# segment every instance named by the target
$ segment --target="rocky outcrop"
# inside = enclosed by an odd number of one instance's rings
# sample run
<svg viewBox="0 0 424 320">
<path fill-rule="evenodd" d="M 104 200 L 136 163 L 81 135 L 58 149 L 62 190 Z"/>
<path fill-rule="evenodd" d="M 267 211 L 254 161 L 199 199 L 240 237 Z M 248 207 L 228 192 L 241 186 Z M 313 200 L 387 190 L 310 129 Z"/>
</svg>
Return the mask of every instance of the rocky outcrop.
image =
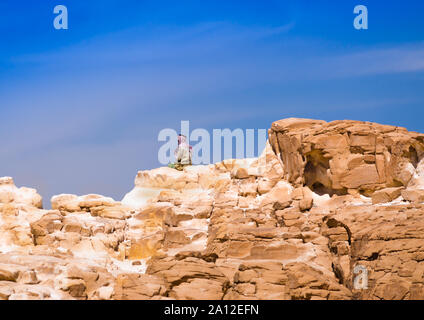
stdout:
<svg viewBox="0 0 424 320">
<path fill-rule="evenodd" d="M 286 119 L 274 122 L 269 133 L 269 142 L 261 156 L 254 159 L 227 160 L 212 165 L 187 167 L 182 171 L 166 168 L 141 171 L 136 176 L 134 188 L 121 201 L 95 194 L 81 196 L 62 194 L 51 198 L 52 210 L 42 210 L 41 198 L 34 189 L 16 188 L 11 178 L 0 178 L 0 299 L 234 299 L 424 299 L 424 184 L 423 135 L 406 131 L 402 128 L 355 121 L 328 122 L 305 119 Z"/>
<path fill-rule="evenodd" d="M 42 209 L 42 198 L 35 189 L 23 187 L 17 188 L 14 183 L 13 178 L 9 177 L 0 178 L 0 203 L 5 204 L 18 204 L 32 206 Z"/>
<path fill-rule="evenodd" d="M 406 187 L 411 180 L 424 151 L 424 135 L 408 131 L 404 128 L 357 121 L 336 121 L 330 122 L 302 119 L 285 119 L 273 123 L 269 133 L 272 148 L 281 158 L 284 164 L 285 178 L 295 185 L 306 185 L 318 193 L 345 194 L 358 191 L 363 194 L 370 195 L 377 190 L 390 187 Z"/>
</svg>

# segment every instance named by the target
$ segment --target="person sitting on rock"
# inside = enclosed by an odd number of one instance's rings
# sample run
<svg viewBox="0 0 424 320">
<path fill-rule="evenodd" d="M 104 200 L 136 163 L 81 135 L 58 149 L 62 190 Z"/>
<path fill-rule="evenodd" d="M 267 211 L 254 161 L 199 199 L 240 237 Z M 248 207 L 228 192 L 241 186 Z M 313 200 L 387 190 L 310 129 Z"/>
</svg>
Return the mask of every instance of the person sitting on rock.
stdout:
<svg viewBox="0 0 424 320">
<path fill-rule="evenodd" d="M 178 137 L 178 146 L 175 151 L 174 153 L 176 161 L 176 162 L 177 163 L 168 165 L 170 167 L 180 171 L 183 171 L 184 167 L 188 166 L 192 164 L 191 160 L 192 154 L 192 148 L 187 142 L 186 136 L 185 136 L 181 134 Z"/>
</svg>

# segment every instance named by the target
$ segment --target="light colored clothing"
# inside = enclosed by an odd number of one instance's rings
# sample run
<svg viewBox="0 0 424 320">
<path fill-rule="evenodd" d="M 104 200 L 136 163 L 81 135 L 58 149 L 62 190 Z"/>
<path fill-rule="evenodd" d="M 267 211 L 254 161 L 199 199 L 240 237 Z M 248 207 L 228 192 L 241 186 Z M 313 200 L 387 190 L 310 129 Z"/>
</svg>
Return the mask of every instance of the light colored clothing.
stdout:
<svg viewBox="0 0 424 320">
<path fill-rule="evenodd" d="M 181 164 L 186 165 L 191 164 L 191 156 L 189 147 L 179 146 L 176 151 L 175 157 L 177 162 Z"/>
<path fill-rule="evenodd" d="M 179 136 L 178 139 L 178 146 L 175 151 L 174 153 L 175 157 L 177 163 L 184 165 L 191 165 L 191 152 L 192 154 L 191 148 L 187 142 L 186 141 L 186 137 L 184 136 Z"/>
</svg>

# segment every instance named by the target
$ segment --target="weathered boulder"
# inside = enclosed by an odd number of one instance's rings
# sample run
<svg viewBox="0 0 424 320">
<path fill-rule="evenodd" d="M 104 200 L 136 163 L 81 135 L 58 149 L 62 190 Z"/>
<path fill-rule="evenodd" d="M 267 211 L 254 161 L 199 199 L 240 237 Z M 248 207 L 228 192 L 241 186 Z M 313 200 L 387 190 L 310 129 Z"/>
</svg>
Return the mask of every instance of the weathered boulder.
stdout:
<svg viewBox="0 0 424 320">
<path fill-rule="evenodd" d="M 403 189 L 402 187 L 395 187 L 393 188 L 387 188 L 380 190 L 377 191 L 372 194 L 372 203 L 374 204 L 391 202 L 400 196 Z"/>
<path fill-rule="evenodd" d="M 0 204 L 14 203 L 17 204 L 23 204 L 36 207 L 37 208 L 42 208 L 42 197 L 37 193 L 36 189 L 28 188 L 25 187 L 17 188 L 14 183 L 13 178 L 9 177 L 2 177 L 0 180 Z"/>
<path fill-rule="evenodd" d="M 192 257 L 191 256 L 177 256 L 177 259 L 169 257 L 165 258 L 156 258 L 152 259 L 146 271 L 149 274 L 159 277 L 165 281 L 167 288 L 169 297 L 177 299 L 190 300 L 200 299 L 207 300 L 217 300 L 222 299 L 229 285 L 229 281 L 214 263 L 205 260 L 201 257 Z"/>
<path fill-rule="evenodd" d="M 57 210 L 68 212 L 74 212 L 89 211 L 91 208 L 105 206 L 113 206 L 117 204 L 116 201 L 111 198 L 102 196 L 103 195 L 92 194 L 81 196 L 74 195 L 70 194 L 60 194 L 52 197 L 51 202 L 52 209 Z"/>
</svg>

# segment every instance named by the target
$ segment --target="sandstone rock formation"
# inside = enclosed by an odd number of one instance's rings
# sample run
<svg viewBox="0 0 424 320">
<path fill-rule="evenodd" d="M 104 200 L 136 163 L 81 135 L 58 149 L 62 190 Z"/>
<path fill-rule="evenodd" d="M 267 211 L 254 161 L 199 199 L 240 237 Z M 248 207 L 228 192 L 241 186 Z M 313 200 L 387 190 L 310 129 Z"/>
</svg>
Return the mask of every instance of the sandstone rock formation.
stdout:
<svg viewBox="0 0 424 320">
<path fill-rule="evenodd" d="M 43 210 L 41 198 L 34 189 L 16 188 L 11 178 L 0 178 L 0 299 L 322 299 L 424 299 L 424 136 L 402 128 L 355 121 L 328 122 L 305 119 L 284 119 L 272 124 L 266 149 L 259 158 L 229 160 L 206 166 L 190 166 L 180 172 L 167 167 L 138 172 L 135 181 L 135 187 L 121 202 L 99 195 L 58 195 L 51 199 L 52 210 Z"/>
<path fill-rule="evenodd" d="M 408 131 L 404 128 L 357 121 L 336 121 L 330 122 L 302 119 L 285 119 L 273 123 L 270 132 L 270 140 L 274 150 L 281 158 L 285 166 L 285 178 L 290 182 L 296 185 L 306 185 L 317 192 L 335 194 L 346 194 L 351 191 L 369 195 L 376 190 L 391 187 L 406 187 L 410 181 L 424 152 L 424 135 Z"/>
</svg>

